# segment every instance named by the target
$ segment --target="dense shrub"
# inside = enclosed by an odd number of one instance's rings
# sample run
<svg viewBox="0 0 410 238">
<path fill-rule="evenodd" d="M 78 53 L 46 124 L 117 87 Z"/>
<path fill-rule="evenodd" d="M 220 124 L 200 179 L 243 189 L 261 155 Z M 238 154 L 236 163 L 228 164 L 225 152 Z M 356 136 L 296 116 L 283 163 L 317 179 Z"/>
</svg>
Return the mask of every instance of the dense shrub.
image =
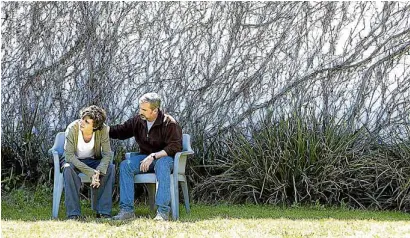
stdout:
<svg viewBox="0 0 410 238">
<path fill-rule="evenodd" d="M 342 124 L 332 124 L 324 129 L 314 119 L 308 121 L 292 116 L 273 124 L 262 124 L 259 129 L 246 133 L 242 131 L 233 131 L 225 136 L 224 152 L 214 160 L 212 165 L 222 170 L 213 170 L 211 174 L 198 179 L 198 183 L 194 189 L 195 195 L 201 201 L 217 201 L 224 200 L 236 203 L 252 203 L 285 204 L 318 202 L 322 204 L 337 205 L 346 204 L 352 207 L 384 209 L 410 209 L 410 165 L 408 150 L 409 140 L 403 143 L 389 146 L 375 141 L 365 128 L 360 129 L 351 134 Z"/>
</svg>

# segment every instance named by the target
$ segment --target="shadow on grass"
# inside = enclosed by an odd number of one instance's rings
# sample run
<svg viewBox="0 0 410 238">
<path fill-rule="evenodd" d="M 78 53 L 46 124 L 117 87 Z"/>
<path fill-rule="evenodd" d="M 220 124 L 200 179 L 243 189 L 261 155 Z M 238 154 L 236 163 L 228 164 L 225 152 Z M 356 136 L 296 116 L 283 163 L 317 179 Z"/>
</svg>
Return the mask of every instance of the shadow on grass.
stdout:
<svg viewBox="0 0 410 238">
<path fill-rule="evenodd" d="M 191 208 L 191 213 L 187 214 L 183 205 L 184 204 L 180 204 L 180 222 L 198 222 L 203 220 L 222 219 L 280 219 L 303 220 L 338 219 L 336 220 L 365 220 L 388 221 L 410 221 L 410 214 L 396 211 L 380 211 L 358 210 L 352 210 L 340 208 L 308 207 L 290 207 L 284 208 L 276 206 L 260 205 L 229 205 L 225 204 L 219 205 L 212 205 L 194 204 Z M 8 220 L 35 221 L 48 220 L 52 220 L 51 215 L 51 203 L 47 206 L 31 206 L 28 204 L 22 207 L 18 207 L 2 202 L 2 209 L 1 220 Z M 108 223 L 114 226 L 118 226 L 132 222 L 132 220 L 120 221 L 113 221 L 95 218 L 95 214 L 87 203 L 82 203 L 82 213 L 85 219 L 81 222 L 99 222 Z M 135 208 L 136 219 L 152 219 L 155 214 L 149 211 L 148 206 L 141 205 Z M 60 206 L 59 217 L 55 221 L 65 221 L 65 211 L 63 203 Z M 113 208 L 113 215 L 118 214 L 118 203 Z"/>
</svg>

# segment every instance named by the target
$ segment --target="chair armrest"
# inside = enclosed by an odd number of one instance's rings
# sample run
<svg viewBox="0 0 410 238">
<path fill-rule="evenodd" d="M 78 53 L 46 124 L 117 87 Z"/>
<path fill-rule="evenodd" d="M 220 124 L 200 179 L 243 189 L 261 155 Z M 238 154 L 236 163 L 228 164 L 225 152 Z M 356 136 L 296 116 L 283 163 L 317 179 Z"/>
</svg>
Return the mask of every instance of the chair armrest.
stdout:
<svg viewBox="0 0 410 238">
<path fill-rule="evenodd" d="M 175 154 L 174 161 L 174 170 L 173 168 L 174 174 L 185 174 L 186 163 L 188 156 L 194 154 L 194 151 L 182 151 L 184 152 L 179 152 Z M 177 173 L 174 172 L 177 171 Z"/>
<path fill-rule="evenodd" d="M 138 155 L 140 153 L 136 152 L 127 152 L 125 155 L 125 159 L 128 159 L 132 156 Z"/>
<path fill-rule="evenodd" d="M 53 155 L 53 153 L 57 153 L 58 155 L 58 153 L 55 147 L 54 146 L 48 150 L 48 154 L 51 155 Z"/>
<path fill-rule="evenodd" d="M 53 155 L 55 151 L 56 152 L 58 156 L 58 147 L 59 147 L 57 143 L 55 141 L 53 146 L 54 147 L 52 147 L 48 150 L 48 154 Z"/>
<path fill-rule="evenodd" d="M 183 151 L 181 152 L 177 152 L 181 155 L 190 155 L 194 154 L 194 151 Z"/>
</svg>

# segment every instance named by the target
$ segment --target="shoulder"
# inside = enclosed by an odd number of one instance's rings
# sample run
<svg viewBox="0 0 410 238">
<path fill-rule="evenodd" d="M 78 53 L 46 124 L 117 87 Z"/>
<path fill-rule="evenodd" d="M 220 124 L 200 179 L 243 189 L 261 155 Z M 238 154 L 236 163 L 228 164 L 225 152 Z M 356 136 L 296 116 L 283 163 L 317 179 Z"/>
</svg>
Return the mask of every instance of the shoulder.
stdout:
<svg viewBox="0 0 410 238">
<path fill-rule="evenodd" d="M 101 129 L 97 131 L 102 134 L 107 134 L 107 136 L 109 131 L 108 130 L 108 126 L 105 124 L 103 124 Z"/>
<path fill-rule="evenodd" d="M 79 120 L 76 120 L 72 122 L 67 126 L 65 133 L 66 133 L 66 135 L 70 133 L 75 133 L 73 132 L 79 129 L 79 124 L 78 126 Z"/>
<path fill-rule="evenodd" d="M 136 124 L 141 123 L 142 120 L 139 115 L 136 115 L 126 120 L 124 124 Z"/>
<path fill-rule="evenodd" d="M 141 115 L 136 115 L 129 120 L 133 120 L 135 123 L 141 123 L 145 121 L 139 116 Z"/>
<path fill-rule="evenodd" d="M 170 115 L 168 114 L 164 114 L 164 118 L 163 121 L 165 126 L 172 125 L 176 125 L 178 124 L 176 120 Z"/>
<path fill-rule="evenodd" d="M 99 130 L 95 131 L 95 135 L 96 141 L 94 142 L 98 144 L 103 143 L 109 143 L 109 127 L 105 124 L 103 124 L 102 128 Z"/>
<path fill-rule="evenodd" d="M 145 126 L 145 120 L 141 119 L 142 118 L 138 115 L 137 115 L 129 119 L 129 120 L 131 123 L 133 127 L 133 128 L 137 126 L 137 127 L 144 126 Z"/>
</svg>

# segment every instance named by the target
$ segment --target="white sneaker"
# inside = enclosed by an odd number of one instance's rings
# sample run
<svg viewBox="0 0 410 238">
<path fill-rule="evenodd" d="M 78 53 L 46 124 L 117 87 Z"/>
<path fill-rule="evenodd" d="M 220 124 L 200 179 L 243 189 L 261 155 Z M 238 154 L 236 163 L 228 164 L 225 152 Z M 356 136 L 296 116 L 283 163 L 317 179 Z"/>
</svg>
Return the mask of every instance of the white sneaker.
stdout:
<svg viewBox="0 0 410 238">
<path fill-rule="evenodd" d="M 157 214 L 155 218 L 154 219 L 154 220 L 159 221 L 168 221 L 169 219 L 168 215 L 157 212 Z"/>
</svg>

